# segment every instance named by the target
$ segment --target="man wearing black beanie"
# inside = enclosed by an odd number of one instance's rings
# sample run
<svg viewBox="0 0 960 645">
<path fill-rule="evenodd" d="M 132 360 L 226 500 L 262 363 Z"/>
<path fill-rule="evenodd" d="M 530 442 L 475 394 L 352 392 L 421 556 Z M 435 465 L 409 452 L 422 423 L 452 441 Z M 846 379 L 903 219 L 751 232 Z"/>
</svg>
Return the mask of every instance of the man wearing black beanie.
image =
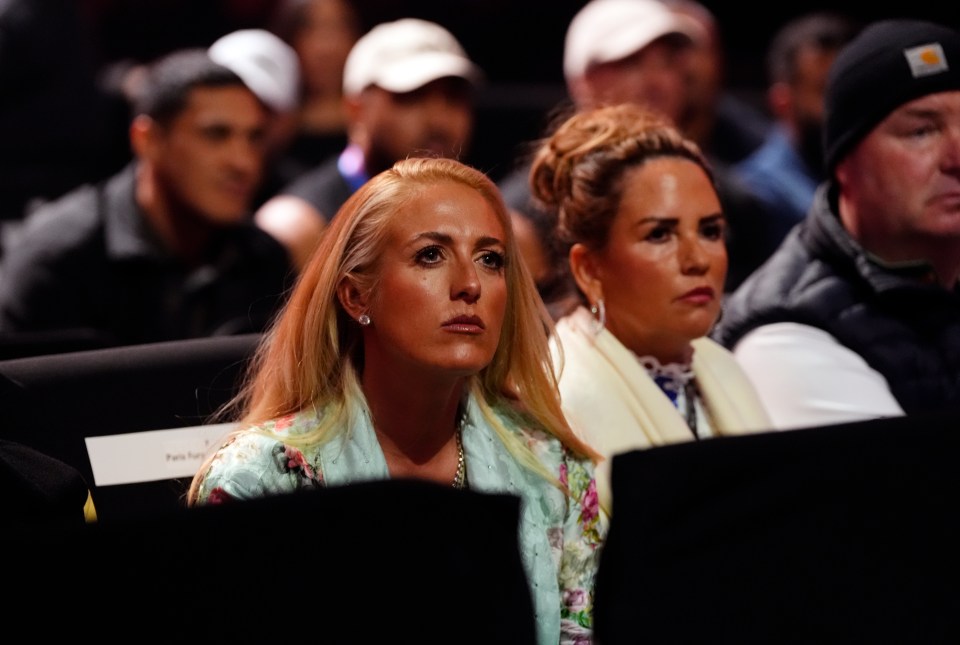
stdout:
<svg viewBox="0 0 960 645">
<path fill-rule="evenodd" d="M 729 298 L 714 337 L 734 352 L 755 384 L 776 427 L 793 428 L 960 407 L 960 83 L 960 31 L 930 22 L 904 19 L 873 22 L 842 50 L 831 67 L 826 89 L 824 147 L 828 178 L 819 188 L 812 208 L 772 257 Z"/>
</svg>

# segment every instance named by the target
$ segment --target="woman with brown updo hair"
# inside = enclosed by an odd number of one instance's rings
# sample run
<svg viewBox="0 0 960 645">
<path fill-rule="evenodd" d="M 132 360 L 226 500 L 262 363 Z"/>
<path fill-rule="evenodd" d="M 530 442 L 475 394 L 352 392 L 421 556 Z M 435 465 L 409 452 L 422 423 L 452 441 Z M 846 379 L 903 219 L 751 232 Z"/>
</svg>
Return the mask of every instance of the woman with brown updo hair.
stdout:
<svg viewBox="0 0 960 645">
<path fill-rule="evenodd" d="M 577 435 L 607 458 L 618 452 L 685 441 L 768 429 L 770 422 L 753 388 L 729 352 L 706 337 L 720 315 L 727 260 L 724 237 L 726 224 L 709 165 L 698 147 L 660 117 L 635 105 L 618 105 L 575 113 L 540 144 L 530 174 L 532 192 L 556 217 L 554 232 L 565 253 L 577 298 L 557 322 L 552 344 L 564 411 Z M 597 474 L 602 504 L 609 507 L 609 476 Z M 609 470 L 609 458 L 600 467 Z"/>
</svg>

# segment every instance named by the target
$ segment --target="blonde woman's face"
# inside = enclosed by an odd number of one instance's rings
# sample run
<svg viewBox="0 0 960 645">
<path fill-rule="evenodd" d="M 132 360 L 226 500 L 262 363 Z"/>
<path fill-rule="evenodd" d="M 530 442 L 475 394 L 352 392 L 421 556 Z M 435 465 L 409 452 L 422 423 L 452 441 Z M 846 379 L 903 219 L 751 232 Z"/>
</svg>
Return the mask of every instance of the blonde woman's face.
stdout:
<svg viewBox="0 0 960 645">
<path fill-rule="evenodd" d="M 490 363 L 498 346 L 507 304 L 507 284 L 504 264 L 506 233 L 495 211 L 478 192 L 459 183 L 443 182 L 426 188 L 395 215 L 389 225 L 386 244 L 378 263 L 380 281 L 369 310 L 372 323 L 364 332 L 365 369 L 390 370 L 400 379 L 427 372 L 459 377 L 475 374 Z"/>
<path fill-rule="evenodd" d="M 695 163 L 682 158 L 664 157 L 651 160 L 625 174 L 622 201 L 613 222 L 607 247 L 596 255 L 596 269 L 606 307 L 607 326 L 628 348 L 641 355 L 652 355 L 663 361 L 681 361 L 689 358 L 691 341 L 707 334 L 718 318 L 727 266 L 727 257 L 724 239 L 725 222 L 717 195 L 706 173 Z"/>
</svg>

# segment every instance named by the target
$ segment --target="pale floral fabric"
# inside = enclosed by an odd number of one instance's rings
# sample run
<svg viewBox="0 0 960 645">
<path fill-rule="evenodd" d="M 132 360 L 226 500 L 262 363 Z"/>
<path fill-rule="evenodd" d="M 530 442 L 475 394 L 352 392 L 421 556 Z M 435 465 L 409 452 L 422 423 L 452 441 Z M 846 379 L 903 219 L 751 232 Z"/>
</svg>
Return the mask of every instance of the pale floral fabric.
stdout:
<svg viewBox="0 0 960 645">
<path fill-rule="evenodd" d="M 607 524 L 601 517 L 592 462 L 573 455 L 547 432 L 517 427 L 500 414 L 513 437 L 528 447 L 554 477 L 566 487 L 569 494 L 517 462 L 471 398 L 467 404 L 463 433 L 468 485 L 472 490 L 515 494 L 521 497 L 520 548 L 534 603 L 539 644 L 592 642 L 593 583 Z M 352 426 L 322 445 L 303 451 L 284 442 L 284 438 L 303 434 L 315 428 L 319 420 L 315 411 L 304 411 L 268 422 L 243 434 L 218 450 L 200 485 L 198 503 L 209 504 L 390 477 L 366 410 L 360 409 Z"/>
</svg>

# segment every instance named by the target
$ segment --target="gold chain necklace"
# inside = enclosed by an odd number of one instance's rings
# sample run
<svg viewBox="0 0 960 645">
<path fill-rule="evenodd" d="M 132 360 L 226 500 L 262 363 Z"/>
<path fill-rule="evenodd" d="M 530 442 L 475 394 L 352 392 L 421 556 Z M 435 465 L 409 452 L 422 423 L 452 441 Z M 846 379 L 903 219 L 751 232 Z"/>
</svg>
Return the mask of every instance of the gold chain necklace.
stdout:
<svg viewBox="0 0 960 645">
<path fill-rule="evenodd" d="M 462 441 L 462 428 L 458 428 L 456 434 L 456 439 L 458 451 L 458 462 L 457 471 L 452 484 L 453 488 L 458 489 L 464 489 L 466 486 L 466 468 L 464 452 Z"/>
</svg>

